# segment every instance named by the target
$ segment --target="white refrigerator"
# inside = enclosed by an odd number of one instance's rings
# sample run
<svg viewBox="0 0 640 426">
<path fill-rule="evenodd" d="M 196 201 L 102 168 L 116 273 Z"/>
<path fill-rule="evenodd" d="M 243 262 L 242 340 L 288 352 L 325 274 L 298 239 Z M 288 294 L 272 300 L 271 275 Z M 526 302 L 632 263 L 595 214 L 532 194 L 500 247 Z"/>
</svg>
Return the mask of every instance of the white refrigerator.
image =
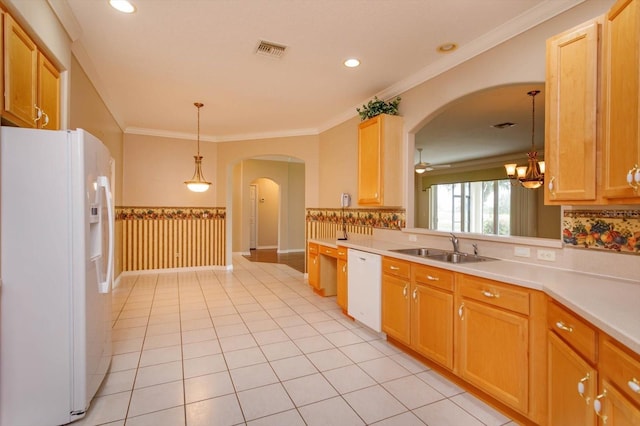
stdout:
<svg viewBox="0 0 640 426">
<path fill-rule="evenodd" d="M 59 131 L 14 128 L 3 126 L 0 131 L 0 295 L 0 426 L 48 426 L 68 423 L 84 416 L 109 367 L 111 360 L 111 289 L 113 274 L 114 210 L 110 185 L 112 162 L 108 149 L 95 137 L 83 130 Z"/>
</svg>

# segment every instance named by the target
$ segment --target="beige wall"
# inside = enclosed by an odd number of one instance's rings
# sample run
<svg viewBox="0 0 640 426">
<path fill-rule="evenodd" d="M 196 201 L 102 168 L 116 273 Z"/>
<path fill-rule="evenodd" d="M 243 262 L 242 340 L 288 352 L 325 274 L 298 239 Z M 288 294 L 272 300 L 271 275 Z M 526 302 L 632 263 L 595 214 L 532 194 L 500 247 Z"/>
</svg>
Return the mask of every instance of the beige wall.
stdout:
<svg viewBox="0 0 640 426">
<path fill-rule="evenodd" d="M 202 170 L 205 178 L 212 182 L 210 189 L 202 193 L 196 193 L 187 189 L 184 181 L 191 179 L 194 172 L 194 159 L 197 149 L 196 140 L 189 140 L 130 134 L 125 134 L 124 151 L 124 179 L 126 183 L 123 194 L 123 206 L 175 207 L 223 207 L 224 203 L 217 203 L 216 198 L 221 184 L 215 180 L 216 170 L 217 144 L 209 142 L 200 142 L 200 153 L 203 157 L 202 164 Z"/>
<path fill-rule="evenodd" d="M 97 137 L 107 146 L 115 163 L 115 172 L 113 190 L 116 207 L 121 205 L 123 189 L 123 133 L 117 124 L 82 68 L 74 57 L 71 63 L 70 75 L 69 112 L 69 129 L 82 128 Z M 120 222 L 116 222 L 115 259 L 114 268 L 116 278 L 122 270 L 121 258 L 122 250 L 122 231 Z"/>
<path fill-rule="evenodd" d="M 555 18 L 550 20 L 419 85 L 400 94 L 402 98 L 398 111 L 404 118 L 405 157 L 404 172 L 404 206 L 407 210 L 407 225 L 412 228 L 414 217 L 414 174 L 412 170 L 414 158 L 414 134 L 443 106 L 460 97 L 490 87 L 512 83 L 541 82 L 545 81 L 545 59 L 546 39 L 552 36 L 605 12 L 614 0 L 589 0 Z M 357 117 L 320 134 L 320 207 L 337 207 L 339 193 L 345 190 L 356 196 L 357 182 L 357 125 L 359 121 Z"/>
</svg>

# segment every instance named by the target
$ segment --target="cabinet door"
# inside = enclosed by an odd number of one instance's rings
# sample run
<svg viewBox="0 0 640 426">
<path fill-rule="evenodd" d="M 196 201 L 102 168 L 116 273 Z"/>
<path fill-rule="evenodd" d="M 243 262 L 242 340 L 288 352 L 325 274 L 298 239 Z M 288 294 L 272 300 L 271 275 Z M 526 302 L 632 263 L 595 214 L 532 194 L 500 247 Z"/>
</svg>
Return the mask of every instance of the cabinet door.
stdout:
<svg viewBox="0 0 640 426">
<path fill-rule="evenodd" d="M 13 122 L 23 127 L 35 127 L 35 113 L 37 78 L 37 49 L 35 44 L 8 14 L 5 14 L 4 43 L 5 80 L 4 84 L 5 94 L 3 115 Z"/>
<path fill-rule="evenodd" d="M 316 253 L 309 253 L 308 258 L 308 281 L 310 286 L 318 290 L 320 289 L 319 276 L 319 267 L 320 269 L 319 260 L 319 255 Z"/>
<path fill-rule="evenodd" d="M 609 198 L 640 198 L 640 191 L 634 191 L 627 181 L 627 173 L 633 168 L 640 165 L 640 84 L 640 0 L 618 0 L 606 16 L 604 38 L 605 42 L 604 57 L 604 107 L 603 186 L 604 197 Z"/>
<path fill-rule="evenodd" d="M 358 159 L 358 203 L 364 205 L 381 205 L 383 202 L 383 143 L 382 139 L 383 129 L 383 116 L 378 116 L 362 122 L 359 126 Z"/>
<path fill-rule="evenodd" d="M 463 298 L 463 302 L 458 311 L 460 331 L 456 355 L 460 360 L 459 375 L 511 407 L 526 414 L 528 409 L 529 370 L 528 343 L 528 318 L 514 313 Z"/>
<path fill-rule="evenodd" d="M 449 369 L 453 369 L 453 311 L 454 305 L 452 293 L 440 290 L 436 288 L 419 284 L 413 284 L 411 294 L 411 347 L 419 353 Z"/>
<path fill-rule="evenodd" d="M 545 176 L 545 203 L 551 204 L 555 201 L 596 200 L 596 157 L 598 93 L 599 21 L 593 20 L 547 41 L 546 99 Z"/>
<path fill-rule="evenodd" d="M 601 380 L 600 393 L 597 398 L 597 402 L 594 404 L 594 408 L 600 420 L 599 425 L 626 426 L 640 426 L 640 410 L 628 400 L 609 382 L 605 379 Z"/>
<path fill-rule="evenodd" d="M 592 426 L 596 424 L 596 416 L 593 410 L 593 402 L 596 395 L 597 380 L 596 371 L 571 348 L 553 333 L 548 332 L 548 425 L 567 425 L 574 424 L 584 426 Z"/>
<path fill-rule="evenodd" d="M 348 307 L 348 301 L 347 297 L 348 293 L 347 282 L 347 275 L 348 277 L 347 269 L 348 265 L 346 260 L 339 258 L 337 261 L 337 289 L 336 302 L 342 309 L 346 311 Z"/>
<path fill-rule="evenodd" d="M 383 274 L 382 279 L 382 331 L 391 337 L 406 345 L 410 345 L 410 323 L 411 319 L 410 310 L 409 299 L 410 285 L 409 280 L 387 274 Z"/>
<path fill-rule="evenodd" d="M 43 116 L 37 123 L 38 127 L 57 131 L 60 127 L 60 83 L 59 72 L 51 62 L 41 53 L 38 53 L 38 106 L 41 108 Z"/>
</svg>

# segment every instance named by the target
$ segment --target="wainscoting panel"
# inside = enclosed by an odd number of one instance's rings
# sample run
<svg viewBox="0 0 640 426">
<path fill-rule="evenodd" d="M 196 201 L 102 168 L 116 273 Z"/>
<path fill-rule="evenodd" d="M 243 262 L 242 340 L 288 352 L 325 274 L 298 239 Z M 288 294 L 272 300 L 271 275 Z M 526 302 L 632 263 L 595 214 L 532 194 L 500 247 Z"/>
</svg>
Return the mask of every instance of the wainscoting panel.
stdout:
<svg viewBox="0 0 640 426">
<path fill-rule="evenodd" d="M 225 220 L 224 209 L 136 208 L 118 208 L 116 219 L 122 221 L 122 271 L 129 271 L 192 267 L 203 266 L 225 266 Z"/>
</svg>

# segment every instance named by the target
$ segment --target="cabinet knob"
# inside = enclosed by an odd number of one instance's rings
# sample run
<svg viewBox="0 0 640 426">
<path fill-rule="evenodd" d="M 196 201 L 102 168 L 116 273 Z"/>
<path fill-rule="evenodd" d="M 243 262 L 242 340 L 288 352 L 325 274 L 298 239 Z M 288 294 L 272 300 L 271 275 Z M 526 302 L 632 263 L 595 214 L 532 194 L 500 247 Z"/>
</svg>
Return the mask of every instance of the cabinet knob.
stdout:
<svg viewBox="0 0 640 426">
<path fill-rule="evenodd" d="M 482 290 L 482 293 L 485 297 L 490 298 L 499 298 L 499 293 L 495 292 L 495 293 L 491 291 L 487 290 Z"/>
<path fill-rule="evenodd" d="M 400 269 L 399 267 L 395 266 L 390 266 L 390 269 L 396 271 Z"/>
<path fill-rule="evenodd" d="M 38 106 L 34 104 L 34 107 L 36 112 L 36 116 L 33 121 L 36 123 L 42 118 L 42 109 L 38 107 Z"/>
<path fill-rule="evenodd" d="M 556 324 L 555 324 L 558 329 L 569 332 L 569 333 L 573 332 L 573 327 L 571 326 L 566 325 L 563 321 L 557 321 Z"/>
<path fill-rule="evenodd" d="M 403 289 L 403 295 L 406 299 L 408 292 L 408 286 L 406 283 Z"/>
<path fill-rule="evenodd" d="M 586 390 L 585 383 L 590 380 L 590 375 L 588 372 L 585 377 L 584 377 L 579 381 L 577 386 L 579 395 L 584 399 L 587 405 L 591 402 L 589 397 L 585 397 L 585 388 Z"/>
<path fill-rule="evenodd" d="M 640 169 L 636 163 L 633 168 L 632 168 L 628 171 L 626 179 L 629 186 L 637 193 L 638 189 L 640 186 Z"/>
<path fill-rule="evenodd" d="M 461 320 L 464 320 L 464 313 L 463 311 L 464 307 L 464 303 L 461 303 L 461 304 L 458 310 L 458 314 Z"/>
<path fill-rule="evenodd" d="M 640 381 L 634 377 L 628 381 L 628 387 L 635 393 L 640 393 Z"/>
<path fill-rule="evenodd" d="M 555 198 L 555 189 L 554 180 L 556 179 L 555 176 L 552 176 L 549 181 L 548 186 L 549 192 L 552 197 Z"/>
<path fill-rule="evenodd" d="M 603 413 L 603 409 L 602 400 L 603 399 L 607 396 L 607 392 L 605 388 L 602 393 L 595 398 L 594 403 L 594 410 L 597 416 L 601 418 L 603 424 L 607 424 L 607 416 Z"/>
<path fill-rule="evenodd" d="M 430 275 L 428 275 L 426 276 L 427 280 L 434 281 L 439 281 L 439 277 L 435 277 Z"/>
<path fill-rule="evenodd" d="M 49 123 L 49 116 L 44 111 L 42 114 L 44 117 L 44 121 L 42 125 L 42 128 L 45 128 Z"/>
<path fill-rule="evenodd" d="M 414 289 L 412 293 L 412 297 L 414 300 L 415 302 L 417 299 L 417 289 L 418 288 Z"/>
</svg>

